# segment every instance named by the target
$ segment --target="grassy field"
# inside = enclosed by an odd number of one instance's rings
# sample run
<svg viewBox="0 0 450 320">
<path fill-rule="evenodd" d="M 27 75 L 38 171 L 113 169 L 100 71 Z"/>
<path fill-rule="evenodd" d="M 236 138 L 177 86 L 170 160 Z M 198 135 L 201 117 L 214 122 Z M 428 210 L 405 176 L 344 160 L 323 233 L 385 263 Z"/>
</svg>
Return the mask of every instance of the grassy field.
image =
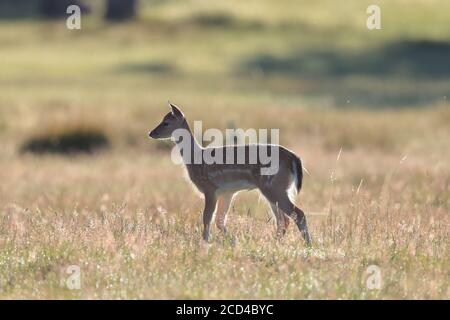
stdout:
<svg viewBox="0 0 450 320">
<path fill-rule="evenodd" d="M 335 1 L 216 1 L 145 1 L 138 22 L 110 25 L 99 20 L 99 1 L 94 1 L 94 15 L 82 19 L 82 31 L 67 31 L 64 21 L 43 22 L 36 19 L 0 20 L 0 298 L 118 298 L 355 299 L 449 299 L 450 135 L 450 2 L 441 0 L 378 1 L 382 11 L 382 31 L 368 31 L 365 24 L 368 1 L 350 0 L 335 7 Z M 280 128 L 280 142 L 300 155 L 308 171 L 296 203 L 306 212 L 315 244 L 308 250 L 292 224 L 282 242 L 275 239 L 275 224 L 256 192 L 240 193 L 233 205 L 228 223 L 235 240 L 222 236 L 214 227 L 211 245 L 201 242 L 201 202 L 183 176 L 183 169 L 170 161 L 170 147 L 148 139 L 147 134 L 167 111 L 167 99 L 181 106 L 190 121 L 203 120 L 203 128 Z M 74 130 L 86 128 L 105 135 L 109 146 L 92 154 L 37 154 L 20 152 L 33 137 L 56 137 L 70 128 Z M 80 267 L 82 288 L 72 291 L 66 286 L 68 266 Z M 380 269 L 381 285 L 377 290 L 367 285 L 369 265 Z"/>
</svg>

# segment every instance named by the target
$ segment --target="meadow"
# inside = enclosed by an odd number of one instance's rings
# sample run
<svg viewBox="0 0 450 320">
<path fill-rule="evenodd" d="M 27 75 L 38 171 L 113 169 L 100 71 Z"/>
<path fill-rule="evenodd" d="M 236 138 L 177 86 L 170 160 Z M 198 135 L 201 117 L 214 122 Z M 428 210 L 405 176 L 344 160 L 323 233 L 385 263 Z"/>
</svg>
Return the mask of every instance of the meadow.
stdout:
<svg viewBox="0 0 450 320">
<path fill-rule="evenodd" d="M 0 19 L 0 298 L 68 299 L 449 299 L 450 127 L 450 3 L 442 0 L 378 1 L 382 11 L 383 30 L 368 31 L 365 24 L 368 1 L 349 0 L 337 6 L 334 1 L 196 1 L 143 1 L 138 21 L 108 25 L 99 18 L 100 1 L 94 1 L 94 14 L 82 18 L 82 30 L 67 30 L 64 21 L 42 21 L 35 18 Z M 210 245 L 201 241 L 201 214 L 203 202 L 184 178 L 183 168 L 170 162 L 171 145 L 149 139 L 147 134 L 168 110 L 167 99 L 182 107 L 189 121 L 202 120 L 204 128 L 280 128 L 280 142 L 297 153 L 308 171 L 295 203 L 306 212 L 314 245 L 307 249 L 293 223 L 282 240 L 275 239 L 275 221 L 256 191 L 238 194 L 229 214 L 228 228 L 233 237 L 222 236 L 214 226 Z M 103 148 L 86 153 L 28 152 L 25 147 L 31 140 L 42 137 L 54 142 L 67 132 L 95 132 L 108 141 Z M 73 290 L 67 286 L 68 266 L 80 267 L 80 288 Z M 369 285 L 371 265 L 379 269 L 381 282 L 376 289 Z"/>
</svg>

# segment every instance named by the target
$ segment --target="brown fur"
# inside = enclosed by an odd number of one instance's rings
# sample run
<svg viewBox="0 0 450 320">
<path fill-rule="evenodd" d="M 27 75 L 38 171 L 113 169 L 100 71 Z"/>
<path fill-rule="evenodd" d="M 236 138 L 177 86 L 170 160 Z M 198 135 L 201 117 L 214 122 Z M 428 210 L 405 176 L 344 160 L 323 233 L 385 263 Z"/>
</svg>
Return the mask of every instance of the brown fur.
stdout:
<svg viewBox="0 0 450 320">
<path fill-rule="evenodd" d="M 189 163 L 185 164 L 190 180 L 204 196 L 205 204 L 203 215 L 204 230 L 203 237 L 206 241 L 209 241 L 211 221 L 216 211 L 216 223 L 219 229 L 226 233 L 226 216 L 232 200 L 235 193 L 242 190 L 258 189 L 269 202 L 277 221 L 277 235 L 280 237 L 284 235 L 289 224 L 288 217 L 294 219 L 307 244 L 311 243 L 305 216 L 302 210 L 296 207 L 289 195 L 290 188 L 294 185 L 297 192 L 302 188 L 302 166 L 300 158 L 291 151 L 279 145 L 265 145 L 261 144 L 249 145 L 236 145 L 202 148 L 195 139 L 183 114 L 177 107 L 171 104 L 172 112 L 167 114 L 161 123 L 150 133 L 150 137 L 157 139 L 170 138 L 174 130 L 182 128 L 188 131 L 192 147 L 190 151 L 193 159 L 195 153 L 201 156 L 206 152 L 222 152 L 224 159 L 223 164 L 197 164 Z M 274 147 L 278 149 L 279 155 L 279 168 L 277 173 L 272 175 L 262 175 L 261 170 L 264 166 L 258 159 L 254 165 L 249 163 L 249 150 L 252 147 L 256 149 Z M 237 153 L 245 151 L 245 164 L 225 164 L 225 158 L 227 152 L 233 152 L 235 160 Z"/>
</svg>

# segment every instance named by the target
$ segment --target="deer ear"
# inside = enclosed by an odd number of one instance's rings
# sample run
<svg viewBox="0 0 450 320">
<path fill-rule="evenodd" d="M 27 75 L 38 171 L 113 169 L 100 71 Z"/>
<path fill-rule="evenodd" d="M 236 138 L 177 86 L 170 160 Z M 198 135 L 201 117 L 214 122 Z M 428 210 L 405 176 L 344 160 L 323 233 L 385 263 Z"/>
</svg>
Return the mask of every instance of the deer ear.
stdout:
<svg viewBox="0 0 450 320">
<path fill-rule="evenodd" d="M 179 117 L 185 118 L 184 117 L 184 115 L 178 107 L 168 101 L 170 108 L 171 106 L 172 114 L 174 114 L 174 116 Z"/>
</svg>

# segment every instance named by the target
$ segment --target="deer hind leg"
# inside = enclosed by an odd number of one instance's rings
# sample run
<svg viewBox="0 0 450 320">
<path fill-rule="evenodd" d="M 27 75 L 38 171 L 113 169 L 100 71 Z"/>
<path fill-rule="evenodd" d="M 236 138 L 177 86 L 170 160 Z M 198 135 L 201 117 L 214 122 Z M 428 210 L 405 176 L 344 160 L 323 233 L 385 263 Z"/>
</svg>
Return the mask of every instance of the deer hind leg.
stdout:
<svg viewBox="0 0 450 320">
<path fill-rule="evenodd" d="M 297 225 L 305 241 L 308 246 L 311 246 L 311 237 L 308 228 L 305 214 L 302 210 L 294 205 L 295 210 L 292 214 L 291 212 L 291 217 L 293 218 Z"/>
<path fill-rule="evenodd" d="M 213 194 L 205 194 L 205 205 L 203 213 L 203 221 L 204 227 L 203 234 L 203 238 L 207 243 L 208 241 L 209 243 L 211 222 L 217 205 L 217 199 L 215 195 Z"/>
<path fill-rule="evenodd" d="M 219 197 L 218 200 L 217 208 L 216 213 L 216 225 L 220 231 L 221 230 L 224 234 L 227 234 L 226 222 L 227 218 L 227 214 L 229 210 L 232 201 L 233 195 L 234 194 L 226 194 Z"/>
<path fill-rule="evenodd" d="M 274 192 L 269 191 L 271 190 L 262 190 L 263 193 L 270 202 L 276 204 L 278 208 L 282 210 L 285 214 L 293 219 L 296 223 L 304 239 L 308 246 L 311 245 L 311 238 L 308 229 L 306 218 L 304 212 L 293 204 L 288 195 L 287 191 L 282 193 Z"/>
<path fill-rule="evenodd" d="M 271 202 L 270 204 L 272 212 L 274 215 L 276 219 L 277 229 L 277 238 L 281 239 L 285 234 L 289 225 L 289 219 L 278 206 L 277 203 L 275 203 Z"/>
</svg>

